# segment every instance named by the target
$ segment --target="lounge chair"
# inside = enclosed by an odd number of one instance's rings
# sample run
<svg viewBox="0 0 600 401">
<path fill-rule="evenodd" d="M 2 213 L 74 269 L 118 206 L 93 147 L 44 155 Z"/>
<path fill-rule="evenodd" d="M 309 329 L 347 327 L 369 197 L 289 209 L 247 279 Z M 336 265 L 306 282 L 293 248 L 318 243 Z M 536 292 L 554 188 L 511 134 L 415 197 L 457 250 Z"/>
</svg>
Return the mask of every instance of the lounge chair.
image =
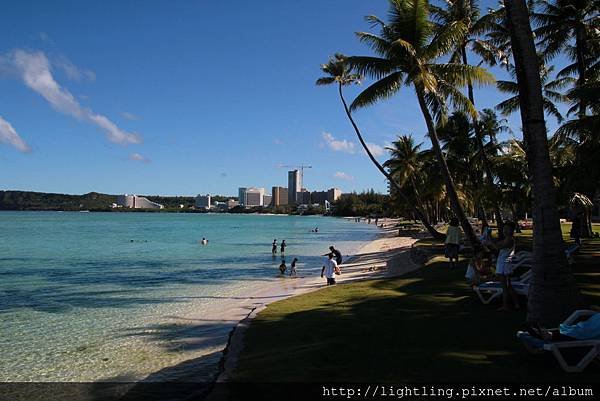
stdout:
<svg viewBox="0 0 600 401">
<path fill-rule="evenodd" d="M 528 351 L 533 354 L 539 354 L 548 351 L 552 353 L 557 360 L 561 367 L 566 372 L 581 372 L 596 358 L 600 357 L 600 339 L 584 340 L 548 341 L 537 338 L 526 332 L 519 331 L 516 336 L 521 340 Z M 562 351 L 569 349 L 575 349 L 577 348 L 590 349 L 574 364 L 569 364 L 564 357 Z M 599 312 L 589 310 L 577 310 L 570 315 L 562 324 L 572 325 L 582 318 L 589 317 Z"/>
<path fill-rule="evenodd" d="M 501 283 L 497 281 L 489 281 L 473 287 L 473 289 L 483 304 L 488 304 L 498 297 L 502 295 L 503 291 L 503 288 Z M 516 279 L 511 279 L 511 285 L 517 294 L 527 296 L 529 289 L 529 282 L 531 278 L 531 271 L 528 270 Z"/>
</svg>

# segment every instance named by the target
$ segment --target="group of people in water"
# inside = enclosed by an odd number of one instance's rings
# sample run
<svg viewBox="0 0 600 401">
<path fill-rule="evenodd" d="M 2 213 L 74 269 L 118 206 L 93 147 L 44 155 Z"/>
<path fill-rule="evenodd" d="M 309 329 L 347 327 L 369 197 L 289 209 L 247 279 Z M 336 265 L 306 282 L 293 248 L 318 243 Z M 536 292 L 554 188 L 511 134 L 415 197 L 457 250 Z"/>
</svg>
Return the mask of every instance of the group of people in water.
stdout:
<svg viewBox="0 0 600 401">
<path fill-rule="evenodd" d="M 332 285 L 336 283 L 335 276 L 341 274 L 340 266 L 342 263 L 342 253 L 333 246 L 329 246 L 329 253 L 324 254 L 327 258 L 321 272 L 321 277 L 325 277 L 327 280 L 327 285 Z M 283 239 L 280 245 L 280 251 L 282 258 L 279 269 L 281 275 L 285 275 L 288 268 L 284 259 L 285 249 L 287 245 Z M 289 277 L 297 277 L 297 268 L 298 258 L 294 257 L 291 263 L 289 273 Z M 274 239 L 272 245 L 272 255 L 275 256 L 278 248 L 277 239 Z"/>
</svg>

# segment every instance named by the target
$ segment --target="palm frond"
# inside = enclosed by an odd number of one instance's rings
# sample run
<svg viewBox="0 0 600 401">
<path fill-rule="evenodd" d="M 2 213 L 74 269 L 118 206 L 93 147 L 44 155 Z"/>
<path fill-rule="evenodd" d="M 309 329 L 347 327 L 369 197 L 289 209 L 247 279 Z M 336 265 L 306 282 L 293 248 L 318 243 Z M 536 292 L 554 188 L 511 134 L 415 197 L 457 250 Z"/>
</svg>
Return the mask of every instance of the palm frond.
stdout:
<svg viewBox="0 0 600 401">
<path fill-rule="evenodd" d="M 380 100 L 386 99 L 392 96 L 399 91 L 402 85 L 402 74 L 399 72 L 395 72 L 388 75 L 377 81 L 362 91 L 351 104 L 350 110 L 354 110 L 372 105 Z"/>
</svg>

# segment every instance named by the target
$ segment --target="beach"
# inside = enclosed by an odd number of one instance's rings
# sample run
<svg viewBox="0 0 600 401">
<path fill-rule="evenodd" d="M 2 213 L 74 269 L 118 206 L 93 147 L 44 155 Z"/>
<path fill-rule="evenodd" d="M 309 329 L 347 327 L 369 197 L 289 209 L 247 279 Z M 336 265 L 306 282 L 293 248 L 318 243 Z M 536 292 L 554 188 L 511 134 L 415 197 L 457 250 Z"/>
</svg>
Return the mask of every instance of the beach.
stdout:
<svg viewBox="0 0 600 401">
<path fill-rule="evenodd" d="M 194 327 L 180 343 L 181 348 L 192 347 L 201 350 L 202 356 L 186 361 L 181 364 L 163 369 L 143 379 L 144 382 L 167 381 L 177 381 L 203 383 L 214 381 L 226 381 L 235 367 L 237 355 L 243 347 L 243 334 L 253 317 L 273 302 L 327 287 L 325 279 L 315 274 L 304 276 L 301 270 L 295 278 L 286 274 L 276 281 L 264 283 L 246 296 L 224 299 L 217 308 L 177 319 L 176 324 L 187 325 L 191 323 Z M 357 252 L 341 265 L 342 274 L 336 277 L 337 285 L 359 280 L 398 276 L 418 268 L 410 259 L 409 250 L 416 239 L 411 237 L 398 237 L 397 228 L 381 229 L 377 238 L 364 244 Z"/>
<path fill-rule="evenodd" d="M 337 286 L 359 280 L 399 276 L 421 267 L 410 260 L 410 248 L 417 239 L 413 237 L 399 237 L 395 228 L 382 229 L 378 237 L 361 247 L 358 252 L 347 261 L 342 264 L 342 274 L 336 278 Z M 232 319 L 242 317 L 232 333 L 217 382 L 227 381 L 236 366 L 237 357 L 243 348 L 243 336 L 253 317 L 273 302 L 327 287 L 324 278 L 318 277 L 305 277 L 296 279 L 291 279 L 284 286 L 278 285 L 265 288 L 252 299 L 253 303 L 236 306 L 232 305 L 231 314 Z M 395 220 L 389 223 L 393 228 Z"/>
</svg>

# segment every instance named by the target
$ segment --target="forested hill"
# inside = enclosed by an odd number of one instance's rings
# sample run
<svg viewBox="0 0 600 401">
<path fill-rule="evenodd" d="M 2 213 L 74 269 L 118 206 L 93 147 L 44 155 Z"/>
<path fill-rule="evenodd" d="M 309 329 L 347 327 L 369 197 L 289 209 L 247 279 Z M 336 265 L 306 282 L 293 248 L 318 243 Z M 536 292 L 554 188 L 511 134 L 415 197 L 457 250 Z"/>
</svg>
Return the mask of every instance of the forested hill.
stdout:
<svg viewBox="0 0 600 401">
<path fill-rule="evenodd" d="M 33 210 L 64 211 L 77 211 L 81 210 L 98 211 L 132 211 L 132 209 L 112 209 L 111 205 L 117 202 L 117 195 L 104 194 L 95 192 L 91 192 L 83 195 L 75 195 L 22 191 L 0 191 L 0 210 Z M 164 205 L 164 211 L 171 210 L 184 211 L 188 211 L 195 205 L 195 198 L 190 196 L 157 196 L 139 195 L 146 196 L 149 200 Z M 211 201 L 225 201 L 236 198 L 221 196 L 213 196 Z M 185 206 L 180 210 L 180 205 Z"/>
<path fill-rule="evenodd" d="M 74 195 L 21 191 L 0 191 L 0 210 L 60 210 L 65 211 L 88 210 L 110 210 L 112 203 L 116 203 L 117 195 L 110 195 L 93 192 L 82 195 Z"/>
</svg>

